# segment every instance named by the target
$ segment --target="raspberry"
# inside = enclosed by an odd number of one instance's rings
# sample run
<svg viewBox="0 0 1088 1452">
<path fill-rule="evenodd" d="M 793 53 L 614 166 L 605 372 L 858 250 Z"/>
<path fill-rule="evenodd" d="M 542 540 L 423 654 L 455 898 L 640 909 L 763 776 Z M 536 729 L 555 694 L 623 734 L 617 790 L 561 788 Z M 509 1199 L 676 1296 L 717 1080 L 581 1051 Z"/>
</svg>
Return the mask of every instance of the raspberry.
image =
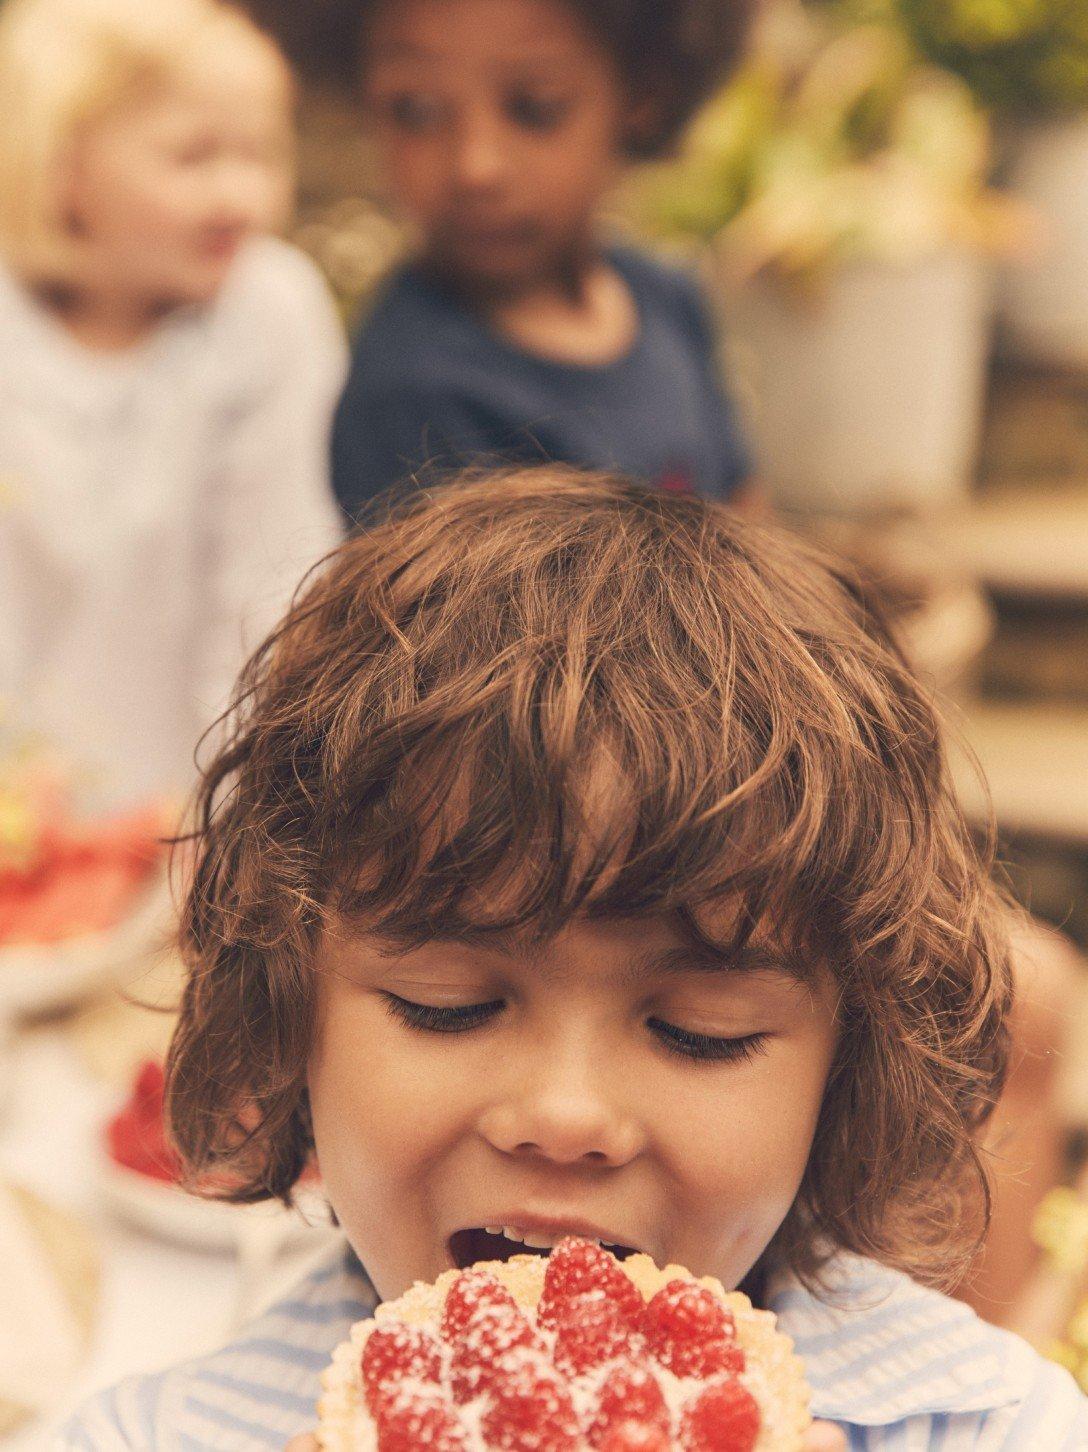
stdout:
<svg viewBox="0 0 1088 1452">
<path fill-rule="evenodd" d="M 645 1310 L 644 1327 L 649 1351 L 659 1363 L 680 1377 L 706 1378 L 724 1372 L 735 1373 L 744 1369 L 744 1357 L 735 1340 L 735 1324 L 733 1316 L 709 1290 L 692 1282 L 675 1280 L 670 1282 L 651 1299 Z"/>
<path fill-rule="evenodd" d="M 617 1425 L 601 1445 L 601 1452 L 671 1452 L 671 1443 L 668 1431 L 654 1423 L 627 1419 Z"/>
<path fill-rule="evenodd" d="M 494 1377 L 497 1361 L 506 1353 L 519 1348 L 537 1347 L 537 1338 L 532 1325 L 516 1306 L 497 1303 L 480 1305 L 473 1313 L 454 1343 L 450 1369 L 450 1382 L 454 1400 L 459 1403 L 470 1401 L 482 1391 Z"/>
<path fill-rule="evenodd" d="M 507 1452 L 574 1452 L 580 1441 L 578 1419 L 569 1390 L 544 1353 L 538 1349 L 521 1348 L 502 1357 L 496 1367 L 489 1390 L 489 1400 L 481 1422 L 481 1429 L 487 1446 Z"/>
<path fill-rule="evenodd" d="M 389 1383 L 407 1380 L 438 1383 L 441 1375 L 441 1357 L 439 1343 L 426 1329 L 399 1323 L 376 1327 L 367 1340 L 361 1357 L 361 1373 L 368 1405 L 373 1412 L 378 1395 Z"/>
<path fill-rule="evenodd" d="M 136 1102 L 150 1106 L 161 1114 L 165 1087 L 164 1067 L 157 1060 L 146 1060 L 140 1065 L 133 1091 L 133 1098 Z"/>
<path fill-rule="evenodd" d="M 681 1423 L 680 1446 L 686 1452 L 752 1452 L 758 1438 L 761 1422 L 758 1404 L 744 1386 L 734 1378 L 724 1378 L 706 1386 L 683 1410 Z"/>
<path fill-rule="evenodd" d="M 463 1452 L 468 1446 L 466 1431 L 455 1409 L 448 1403 L 439 1389 L 400 1386 L 383 1396 L 377 1411 L 377 1452 L 416 1452 L 423 1446 L 431 1452 Z"/>
<path fill-rule="evenodd" d="M 633 1330 L 640 1327 L 644 1304 L 641 1293 L 612 1256 L 593 1242 L 567 1237 L 559 1242 L 550 1255 L 546 1269 L 542 1294 L 538 1308 L 538 1323 L 553 1328 L 563 1304 L 586 1292 L 601 1290 L 616 1304 Z"/>
<path fill-rule="evenodd" d="M 454 1279 L 446 1296 L 441 1323 L 441 1333 L 444 1339 L 452 1342 L 462 1332 L 476 1311 L 486 1305 L 502 1305 L 516 1309 L 516 1302 L 510 1293 L 494 1275 L 474 1267 L 463 1272 Z"/>
<path fill-rule="evenodd" d="M 601 1291 L 592 1291 L 577 1296 L 559 1308 L 554 1356 L 555 1365 L 570 1376 L 577 1376 L 593 1367 L 628 1353 L 631 1346 L 631 1329 L 620 1308 Z"/>
<path fill-rule="evenodd" d="M 587 1438 L 592 1447 L 601 1447 L 610 1434 L 622 1423 L 628 1421 L 654 1425 L 667 1434 L 670 1427 L 670 1416 L 661 1386 L 649 1366 L 632 1360 L 618 1364 L 609 1371 L 599 1390 L 596 1413 L 588 1429 Z"/>
</svg>

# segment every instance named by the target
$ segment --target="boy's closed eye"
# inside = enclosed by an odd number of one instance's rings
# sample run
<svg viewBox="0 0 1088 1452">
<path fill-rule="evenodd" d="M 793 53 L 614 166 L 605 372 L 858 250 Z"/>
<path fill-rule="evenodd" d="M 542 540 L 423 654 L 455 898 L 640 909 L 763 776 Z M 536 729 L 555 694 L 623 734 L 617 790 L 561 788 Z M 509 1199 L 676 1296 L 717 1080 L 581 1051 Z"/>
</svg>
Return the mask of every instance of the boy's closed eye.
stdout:
<svg viewBox="0 0 1088 1452">
<path fill-rule="evenodd" d="M 771 1035 L 764 1031 L 731 1036 L 698 1032 L 678 1025 L 651 1014 L 644 1019 L 645 1028 L 665 1050 L 678 1057 L 696 1061 L 723 1062 L 744 1062 L 765 1051 Z M 483 1027 L 495 1021 L 504 1011 L 507 1003 L 502 999 L 450 1006 L 420 1003 L 383 990 L 382 998 L 393 1017 L 414 1031 L 438 1034 L 463 1034 Z"/>
</svg>

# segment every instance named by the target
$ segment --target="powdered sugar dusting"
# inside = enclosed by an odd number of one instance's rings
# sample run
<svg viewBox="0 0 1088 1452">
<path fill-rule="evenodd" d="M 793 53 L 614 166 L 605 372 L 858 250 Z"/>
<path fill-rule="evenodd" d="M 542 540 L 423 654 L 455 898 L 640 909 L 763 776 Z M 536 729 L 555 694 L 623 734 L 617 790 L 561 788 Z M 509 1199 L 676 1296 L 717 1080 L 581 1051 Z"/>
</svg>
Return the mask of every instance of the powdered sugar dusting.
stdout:
<svg viewBox="0 0 1088 1452">
<path fill-rule="evenodd" d="M 714 1278 L 696 1279 L 680 1266 L 658 1267 L 645 1255 L 634 1255 L 621 1264 L 646 1301 L 670 1281 L 679 1279 L 706 1287 L 734 1318 L 737 1342 L 745 1353 L 746 1367 L 738 1378 L 760 1405 L 761 1423 L 755 1452 L 800 1452 L 804 1430 L 811 1424 L 803 1368 L 788 1337 L 778 1331 L 772 1313 L 755 1309 L 742 1293 L 725 1291 Z M 450 1270 L 431 1284 L 417 1283 L 401 1299 L 378 1307 L 374 1319 L 355 1324 L 349 1339 L 336 1348 L 331 1365 L 323 1375 L 318 1442 L 325 1452 L 377 1452 L 376 1426 L 366 1406 L 360 1367 L 363 1348 L 373 1329 L 397 1321 L 438 1331 L 449 1288 L 464 1272 Z M 536 1313 L 547 1263 L 544 1257 L 524 1255 L 471 1268 L 487 1272 L 509 1291 L 533 1329 L 529 1349 L 513 1353 L 519 1378 L 541 1374 L 538 1357 L 571 1397 L 580 1427 L 587 1429 L 596 1414 L 604 1381 L 620 1362 L 614 1359 L 569 1378 L 551 1368 L 557 1332 L 538 1323 Z M 644 1336 L 633 1331 L 625 1357 L 649 1365 L 664 1397 L 675 1442 L 682 1408 L 707 1382 L 675 1375 L 663 1365 L 648 1361 Z M 483 1389 L 456 1407 L 468 1452 L 489 1452 L 484 1423 L 493 1398 Z M 455 1358 L 449 1341 L 441 1341 L 440 1381 L 448 1388 Z M 465 1279 L 458 1288 L 469 1304 L 488 1298 Z M 419 1447 L 431 1445 L 424 1436 Z M 589 1447 L 583 1436 L 577 1445 Z"/>
</svg>

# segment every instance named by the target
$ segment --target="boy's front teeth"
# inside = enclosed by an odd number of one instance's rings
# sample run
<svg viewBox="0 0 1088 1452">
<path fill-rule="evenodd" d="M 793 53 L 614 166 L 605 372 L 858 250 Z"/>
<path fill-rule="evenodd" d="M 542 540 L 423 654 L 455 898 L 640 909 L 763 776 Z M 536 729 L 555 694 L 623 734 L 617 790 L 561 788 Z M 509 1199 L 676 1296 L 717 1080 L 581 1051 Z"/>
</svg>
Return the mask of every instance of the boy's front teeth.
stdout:
<svg viewBox="0 0 1088 1452">
<path fill-rule="evenodd" d="M 510 1226 L 484 1226 L 485 1232 L 491 1235 L 502 1236 L 511 1241 L 524 1244 L 529 1248 L 544 1249 L 552 1249 L 564 1235 L 552 1235 L 541 1232 L 522 1232 Z"/>
</svg>

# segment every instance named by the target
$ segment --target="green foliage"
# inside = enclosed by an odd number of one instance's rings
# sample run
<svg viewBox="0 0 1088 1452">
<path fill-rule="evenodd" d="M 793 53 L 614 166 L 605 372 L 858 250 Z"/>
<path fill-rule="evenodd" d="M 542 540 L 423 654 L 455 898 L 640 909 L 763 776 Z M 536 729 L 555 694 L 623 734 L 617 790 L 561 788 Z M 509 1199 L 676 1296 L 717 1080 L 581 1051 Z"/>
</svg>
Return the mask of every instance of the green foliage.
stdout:
<svg viewBox="0 0 1088 1452">
<path fill-rule="evenodd" d="M 854 19 L 886 18 L 899 24 L 924 56 L 962 76 L 981 103 L 1002 114 L 1053 114 L 1088 108 L 1088 3 L 1084 0 L 832 0 L 835 9 Z"/>
<path fill-rule="evenodd" d="M 902 30 L 882 23 L 844 25 L 793 5 L 780 5 L 765 18 L 748 64 L 698 117 L 679 160 L 650 173 L 635 190 L 635 210 L 642 223 L 663 238 L 715 244 L 733 270 L 744 276 L 769 266 L 797 276 L 861 256 L 909 260 L 958 241 L 977 247 L 998 240 L 1003 214 L 987 188 L 989 126 L 961 80 L 919 62 Z"/>
</svg>

